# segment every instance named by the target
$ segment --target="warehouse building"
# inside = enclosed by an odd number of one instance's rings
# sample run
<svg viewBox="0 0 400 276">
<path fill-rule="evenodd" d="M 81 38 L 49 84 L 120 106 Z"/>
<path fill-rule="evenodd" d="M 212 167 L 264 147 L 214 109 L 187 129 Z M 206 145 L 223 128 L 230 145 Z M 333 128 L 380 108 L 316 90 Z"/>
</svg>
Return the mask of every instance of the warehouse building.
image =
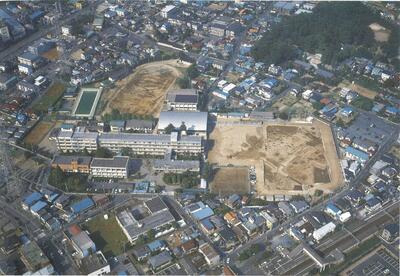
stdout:
<svg viewBox="0 0 400 276">
<path fill-rule="evenodd" d="M 117 156 L 119 157 L 107 158 L 93 158 L 90 167 L 90 173 L 93 177 L 116 178 L 127 178 L 129 175 L 129 157 L 125 157 Z"/>
</svg>

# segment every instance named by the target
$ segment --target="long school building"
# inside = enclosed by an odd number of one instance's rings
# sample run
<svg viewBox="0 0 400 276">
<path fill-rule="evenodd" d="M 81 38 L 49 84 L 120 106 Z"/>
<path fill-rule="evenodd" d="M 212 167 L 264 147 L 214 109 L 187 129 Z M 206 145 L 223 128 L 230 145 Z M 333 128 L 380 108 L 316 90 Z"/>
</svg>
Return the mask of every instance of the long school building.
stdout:
<svg viewBox="0 0 400 276">
<path fill-rule="evenodd" d="M 98 147 L 106 148 L 118 154 L 122 149 L 127 148 L 131 149 L 133 154 L 144 155 L 163 156 L 167 150 L 171 150 L 181 154 L 198 154 L 203 152 L 203 139 L 199 136 L 181 136 L 176 132 L 169 134 L 145 134 L 123 133 L 105 133 L 101 134 L 89 132 L 83 132 L 61 131 L 56 139 L 58 149 L 63 152 L 72 151 L 81 151 L 86 148 L 89 152 L 97 150 Z"/>
</svg>

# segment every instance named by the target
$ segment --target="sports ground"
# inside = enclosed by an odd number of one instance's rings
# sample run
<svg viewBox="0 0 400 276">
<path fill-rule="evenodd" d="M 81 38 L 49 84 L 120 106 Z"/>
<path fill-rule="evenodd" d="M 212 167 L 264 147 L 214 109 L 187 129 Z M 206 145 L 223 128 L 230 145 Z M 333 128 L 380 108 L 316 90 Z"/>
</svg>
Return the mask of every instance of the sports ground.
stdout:
<svg viewBox="0 0 400 276">
<path fill-rule="evenodd" d="M 267 123 L 225 122 L 218 121 L 210 136 L 211 147 L 208 153 L 208 161 L 218 167 L 229 166 L 229 175 L 236 175 L 235 170 L 243 171 L 243 167 L 253 166 L 257 177 L 257 181 L 253 188 L 259 195 L 266 195 L 285 194 L 289 195 L 300 194 L 313 194 L 316 189 L 320 189 L 327 193 L 334 191 L 343 182 L 342 175 L 330 127 L 318 121 L 311 123 L 293 123 L 271 122 Z M 211 183 L 212 190 L 240 193 L 249 187 L 248 179 L 238 176 L 233 186 L 231 177 L 220 177 L 216 176 Z M 244 172 L 239 175 L 246 175 Z M 233 188 L 238 191 L 231 191 Z"/>
</svg>

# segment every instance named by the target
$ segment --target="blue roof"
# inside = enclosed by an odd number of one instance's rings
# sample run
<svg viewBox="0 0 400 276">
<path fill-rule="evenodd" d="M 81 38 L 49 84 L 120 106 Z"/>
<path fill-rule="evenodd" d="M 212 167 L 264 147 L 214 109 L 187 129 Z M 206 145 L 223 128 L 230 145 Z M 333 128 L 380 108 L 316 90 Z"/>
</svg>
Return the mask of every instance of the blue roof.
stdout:
<svg viewBox="0 0 400 276">
<path fill-rule="evenodd" d="M 212 223 L 209 218 L 205 218 L 207 219 L 203 219 L 201 222 L 202 225 L 208 230 L 213 230 L 215 228 L 213 224 Z"/>
<path fill-rule="evenodd" d="M 192 213 L 193 217 L 194 217 L 198 220 L 201 220 L 211 216 L 215 213 L 213 211 L 210 207 L 206 207 Z"/>
<path fill-rule="evenodd" d="M 84 211 L 94 206 L 94 202 L 89 198 L 87 197 L 82 200 L 78 202 L 77 202 L 70 207 L 71 209 L 74 213 L 79 213 Z"/>
<path fill-rule="evenodd" d="M 399 113 L 399 109 L 396 108 L 392 106 L 388 106 L 387 108 L 386 106 L 386 112 L 393 113 L 391 114 L 395 114 Z"/>
<path fill-rule="evenodd" d="M 328 203 L 330 204 L 327 204 L 326 209 L 328 209 L 332 211 L 333 213 L 337 214 L 341 212 L 341 210 L 333 204 L 332 203 Z"/>
<path fill-rule="evenodd" d="M 366 204 L 370 207 L 372 207 L 376 205 L 380 204 L 380 202 L 377 198 L 374 197 L 370 198 L 370 199 L 366 201 Z"/>
<path fill-rule="evenodd" d="M 149 186 L 149 182 L 137 182 L 139 183 L 135 183 L 134 190 L 135 193 L 146 193 L 148 190 Z"/>
<path fill-rule="evenodd" d="M 59 195 L 58 193 L 52 193 L 48 199 L 49 202 L 53 202 Z"/>
<path fill-rule="evenodd" d="M 42 194 L 39 193 L 39 192 L 35 192 L 31 194 L 26 197 L 23 202 L 27 205 L 30 206 L 37 201 L 42 198 Z"/>
<path fill-rule="evenodd" d="M 147 246 L 148 247 L 150 251 L 154 252 L 154 251 L 158 250 L 164 246 L 164 242 L 160 240 L 155 240 L 155 241 L 148 243 Z"/>
<path fill-rule="evenodd" d="M 349 113 L 353 112 L 353 108 L 347 106 L 347 107 L 342 108 L 341 112 L 344 113 Z"/>
<path fill-rule="evenodd" d="M 41 10 L 40 10 L 33 12 L 30 16 L 29 14 L 29 18 L 32 20 L 35 20 L 45 15 L 45 12 Z"/>
<path fill-rule="evenodd" d="M 37 202 L 32 206 L 30 207 L 31 211 L 36 213 L 41 210 L 47 206 L 47 203 L 45 201 L 41 201 L 41 200 Z"/>
<path fill-rule="evenodd" d="M 350 146 L 349 146 L 345 149 L 346 153 L 352 154 L 351 155 L 355 156 L 359 159 L 361 160 L 365 160 L 365 161 L 369 159 L 369 155 L 368 154 L 364 152 L 354 148 Z"/>
</svg>

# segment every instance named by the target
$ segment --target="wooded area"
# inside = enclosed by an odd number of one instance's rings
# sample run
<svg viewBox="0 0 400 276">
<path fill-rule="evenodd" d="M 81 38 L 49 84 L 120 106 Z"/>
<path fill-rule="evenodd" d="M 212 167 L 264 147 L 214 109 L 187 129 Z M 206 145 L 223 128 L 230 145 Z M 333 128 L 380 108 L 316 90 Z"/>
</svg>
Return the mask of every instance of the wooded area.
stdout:
<svg viewBox="0 0 400 276">
<path fill-rule="evenodd" d="M 334 65 L 342 61 L 351 56 L 356 56 L 370 58 L 385 61 L 396 56 L 400 38 L 397 28 L 390 23 L 383 20 L 380 16 L 367 6 L 360 2 L 320 2 L 311 14 L 301 14 L 283 18 L 282 22 L 272 26 L 271 31 L 264 34 L 263 38 L 256 43 L 252 50 L 252 54 L 257 60 L 265 62 L 269 64 L 278 64 L 283 63 L 295 57 L 300 57 L 302 50 L 312 53 L 322 53 L 322 63 Z M 374 34 L 369 25 L 375 22 L 391 31 L 388 42 L 378 42 L 374 40 Z"/>
</svg>

